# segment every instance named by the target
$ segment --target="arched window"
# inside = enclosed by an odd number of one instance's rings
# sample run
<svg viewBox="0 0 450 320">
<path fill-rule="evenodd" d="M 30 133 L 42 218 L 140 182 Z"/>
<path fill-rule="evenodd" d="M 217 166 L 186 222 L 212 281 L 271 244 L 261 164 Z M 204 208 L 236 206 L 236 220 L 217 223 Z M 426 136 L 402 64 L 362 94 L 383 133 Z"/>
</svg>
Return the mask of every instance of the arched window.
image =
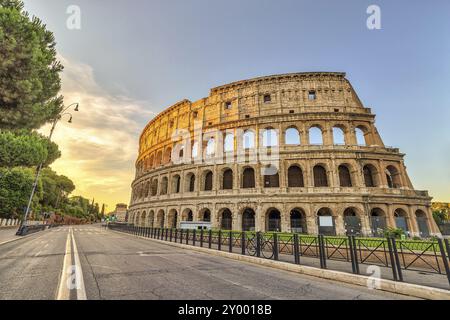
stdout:
<svg viewBox="0 0 450 320">
<path fill-rule="evenodd" d="M 250 130 L 246 130 L 243 135 L 243 145 L 244 149 L 253 149 L 255 146 L 255 137 L 254 132 Z"/>
<path fill-rule="evenodd" d="M 212 190 L 213 182 L 213 173 L 210 171 L 208 171 L 205 175 L 204 186 L 204 190 L 206 191 L 210 191 Z"/>
<path fill-rule="evenodd" d="M 159 151 L 156 156 L 156 160 L 155 167 L 159 167 L 162 163 L 162 151 Z"/>
<path fill-rule="evenodd" d="M 224 209 L 221 216 L 221 229 L 224 230 L 232 230 L 232 214 L 230 210 L 228 209 Z"/>
<path fill-rule="evenodd" d="M 181 179 L 179 175 L 175 175 L 173 178 L 173 193 L 179 193 L 180 191 L 180 185 Z"/>
<path fill-rule="evenodd" d="M 307 228 L 306 215 L 303 210 L 299 209 L 292 209 L 290 213 L 291 232 L 296 233 L 301 233 L 306 234 L 307 232 Z"/>
<path fill-rule="evenodd" d="M 304 187 L 304 182 L 303 175 L 302 171 L 300 167 L 294 165 L 294 166 L 289 167 L 288 172 L 288 187 Z"/>
<path fill-rule="evenodd" d="M 280 210 L 272 209 L 267 212 L 266 217 L 266 230 L 269 232 L 280 232 L 281 230 L 281 213 L 278 211 Z"/>
<path fill-rule="evenodd" d="M 278 144 L 278 135 L 275 129 L 271 128 L 266 128 L 268 129 L 263 130 L 262 138 L 264 147 L 270 147 L 277 146 Z"/>
<path fill-rule="evenodd" d="M 243 188 L 255 188 L 255 176 L 254 169 L 252 168 L 245 168 L 243 172 Z"/>
<path fill-rule="evenodd" d="M 254 231 L 255 229 L 255 213 L 252 209 L 248 208 L 247 208 L 243 211 L 242 216 L 242 230 L 245 231 Z"/>
<path fill-rule="evenodd" d="M 181 146 L 179 150 L 179 159 L 183 159 L 184 155 L 184 146 Z"/>
<path fill-rule="evenodd" d="M 202 214 L 201 221 L 208 222 L 212 221 L 211 220 L 211 213 L 209 209 L 205 209 Z"/>
<path fill-rule="evenodd" d="M 168 184 L 168 179 L 167 177 L 163 177 L 161 183 L 160 191 L 161 195 L 165 195 L 167 194 Z"/>
<path fill-rule="evenodd" d="M 170 163 L 171 161 L 171 156 L 172 150 L 170 147 L 166 149 L 164 159 L 164 163 Z"/>
<path fill-rule="evenodd" d="M 358 127 L 356 128 L 355 129 L 355 133 L 357 144 L 358 145 L 363 146 L 367 145 L 365 138 L 365 135 L 363 130 L 359 127 Z"/>
<path fill-rule="evenodd" d="M 278 169 L 274 166 L 270 166 L 270 165 L 265 168 L 264 169 L 264 187 L 266 188 L 279 187 L 279 178 Z"/>
<path fill-rule="evenodd" d="M 188 183 L 186 187 L 186 191 L 189 192 L 194 192 L 195 190 L 195 175 L 193 173 L 189 173 L 187 176 L 187 183 Z"/>
<path fill-rule="evenodd" d="M 285 133 L 285 144 L 290 145 L 300 145 L 300 136 L 299 132 L 296 128 L 290 127 L 292 128 L 288 128 Z"/>
<path fill-rule="evenodd" d="M 409 231 L 407 219 L 407 213 L 402 209 L 396 209 L 394 213 L 395 221 L 396 223 L 396 227 L 401 229 L 408 233 Z"/>
<path fill-rule="evenodd" d="M 231 133 L 227 133 L 224 140 L 224 152 L 232 152 L 234 149 L 234 135 Z"/>
<path fill-rule="evenodd" d="M 233 189 L 233 171 L 230 169 L 226 169 L 223 173 L 223 189 L 226 190 Z"/>
<path fill-rule="evenodd" d="M 399 172 L 394 166 L 388 166 L 385 171 L 388 185 L 389 188 L 397 188 L 401 187 L 400 173 Z"/>
<path fill-rule="evenodd" d="M 206 150 L 206 154 L 207 156 L 211 156 L 215 154 L 215 142 L 214 138 L 210 138 L 207 143 Z"/>
<path fill-rule="evenodd" d="M 341 187 L 352 187 L 352 184 L 350 171 L 346 165 L 340 165 L 338 168 L 340 184 Z"/>
<path fill-rule="evenodd" d="M 321 145 L 323 144 L 323 140 L 322 131 L 319 127 L 315 126 L 314 126 L 309 129 L 309 144 L 312 145 Z"/>
<path fill-rule="evenodd" d="M 197 158 L 198 156 L 198 142 L 196 141 L 194 141 L 192 148 L 192 158 Z"/>
<path fill-rule="evenodd" d="M 365 165 L 363 168 L 363 172 L 365 184 L 366 187 L 375 187 L 377 186 L 376 181 L 376 170 L 374 166 L 372 165 Z"/>
<path fill-rule="evenodd" d="M 345 137 L 343 129 L 339 127 L 333 127 L 333 144 L 336 145 L 345 145 Z"/>
<path fill-rule="evenodd" d="M 156 196 L 158 191 L 158 178 L 157 180 L 156 178 L 152 180 L 151 189 L 151 194 L 152 196 Z"/>
<path fill-rule="evenodd" d="M 317 165 L 313 168 L 314 182 L 314 186 L 317 187 L 326 187 L 328 186 L 328 182 L 326 169 L 322 166 L 321 165 Z"/>
</svg>

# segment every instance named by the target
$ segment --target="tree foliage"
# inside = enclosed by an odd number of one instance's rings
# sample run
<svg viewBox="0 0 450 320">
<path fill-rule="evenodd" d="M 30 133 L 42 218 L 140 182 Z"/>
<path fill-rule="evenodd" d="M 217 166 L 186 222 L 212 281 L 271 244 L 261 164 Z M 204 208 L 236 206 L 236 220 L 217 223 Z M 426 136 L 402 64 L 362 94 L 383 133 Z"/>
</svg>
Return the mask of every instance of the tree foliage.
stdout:
<svg viewBox="0 0 450 320">
<path fill-rule="evenodd" d="M 23 12 L 23 1 L 13 0 L 0 0 L 0 128 L 6 129 L 23 128 L 38 128 L 50 120 L 55 118 L 62 109 L 63 101 L 62 96 L 58 95 L 61 85 L 60 74 L 64 67 L 56 59 L 55 41 L 53 33 L 47 30 L 45 25 L 36 17 L 30 18 L 27 12 Z"/>
<path fill-rule="evenodd" d="M 57 145 L 41 135 L 35 132 L 28 132 L 28 130 L 21 130 L 19 131 L 0 131 L 0 166 L 4 167 L 27 166 L 25 167 L 37 166 L 43 162 L 45 166 L 49 165 L 61 155 Z"/>
</svg>

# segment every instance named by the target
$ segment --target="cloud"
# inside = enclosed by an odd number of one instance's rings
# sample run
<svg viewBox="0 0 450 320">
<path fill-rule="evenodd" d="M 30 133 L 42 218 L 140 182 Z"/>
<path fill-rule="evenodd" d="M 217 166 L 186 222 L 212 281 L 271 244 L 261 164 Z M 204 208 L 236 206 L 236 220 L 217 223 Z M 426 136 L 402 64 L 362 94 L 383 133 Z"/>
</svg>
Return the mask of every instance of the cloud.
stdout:
<svg viewBox="0 0 450 320">
<path fill-rule="evenodd" d="M 128 204 L 130 197 L 130 185 L 134 176 L 134 163 L 137 156 L 139 136 L 146 122 L 154 116 L 154 112 L 148 110 L 144 101 L 138 101 L 122 95 L 114 95 L 105 91 L 95 80 L 93 68 L 88 65 L 70 60 L 60 55 L 59 59 L 65 67 L 62 77 L 62 92 L 66 106 L 77 101 L 80 105 L 79 112 L 68 111 L 73 114 L 73 119 L 71 124 L 63 120 L 68 120 L 68 115 L 59 122 L 53 136 L 53 140 L 58 144 L 62 153 L 62 157 L 52 164 L 52 168 L 60 174 L 64 174 L 73 180 L 76 186 L 74 193 L 90 198 L 95 198 L 96 202 L 109 204 L 107 210 L 113 210 L 116 203 L 123 202 Z M 40 130 L 46 135 L 49 131 L 50 127 L 48 125 Z"/>
</svg>

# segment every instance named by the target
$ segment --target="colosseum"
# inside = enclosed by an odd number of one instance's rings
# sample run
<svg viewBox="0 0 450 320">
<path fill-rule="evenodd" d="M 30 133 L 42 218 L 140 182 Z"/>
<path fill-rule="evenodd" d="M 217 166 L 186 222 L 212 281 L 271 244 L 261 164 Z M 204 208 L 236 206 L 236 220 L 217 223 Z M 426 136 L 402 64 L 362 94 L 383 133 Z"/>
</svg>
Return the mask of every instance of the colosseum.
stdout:
<svg viewBox="0 0 450 320">
<path fill-rule="evenodd" d="M 209 96 L 194 102 L 183 100 L 168 108 L 150 121 L 141 134 L 128 218 L 128 222 L 141 226 L 164 227 L 178 227 L 181 221 L 209 221 L 213 229 L 294 232 L 311 234 L 381 236 L 387 227 L 403 228 L 409 236 L 427 237 L 440 234 L 431 212 L 431 198 L 426 191 L 415 190 L 407 174 L 403 154 L 396 148 L 385 146 L 375 126 L 375 117 L 370 108 L 364 107 L 344 72 L 309 72 L 267 76 L 232 83 L 211 89 Z"/>
</svg>

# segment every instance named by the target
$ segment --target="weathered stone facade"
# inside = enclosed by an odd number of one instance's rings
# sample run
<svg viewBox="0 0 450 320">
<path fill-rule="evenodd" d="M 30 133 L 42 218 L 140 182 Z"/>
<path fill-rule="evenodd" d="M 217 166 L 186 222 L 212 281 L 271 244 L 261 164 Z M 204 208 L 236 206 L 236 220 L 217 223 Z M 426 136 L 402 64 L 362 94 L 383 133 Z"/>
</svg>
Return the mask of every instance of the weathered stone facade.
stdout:
<svg viewBox="0 0 450 320">
<path fill-rule="evenodd" d="M 129 209 L 129 221 L 139 225 L 174 227 L 182 220 L 211 220 L 213 227 L 237 230 L 271 230 L 337 234 L 354 233 L 366 235 L 379 234 L 384 227 L 401 226 L 414 236 L 424 236 L 440 234 L 430 211 L 431 200 L 427 192 L 414 190 L 406 171 L 402 154 L 398 149 L 385 146 L 375 126 L 375 116 L 369 108 L 365 109 L 344 73 L 315 72 L 278 75 L 240 81 L 212 89 L 208 97 L 194 102 L 184 100 L 170 107 L 151 120 L 141 135 L 139 154 L 136 164 L 136 177 L 132 184 L 132 197 Z M 312 141 L 314 130 L 320 133 L 319 141 Z M 326 221 L 331 221 L 333 226 L 326 228 Z M 340 133 L 343 141 L 335 141 Z M 332 216 L 323 220 L 318 216 Z"/>
</svg>

